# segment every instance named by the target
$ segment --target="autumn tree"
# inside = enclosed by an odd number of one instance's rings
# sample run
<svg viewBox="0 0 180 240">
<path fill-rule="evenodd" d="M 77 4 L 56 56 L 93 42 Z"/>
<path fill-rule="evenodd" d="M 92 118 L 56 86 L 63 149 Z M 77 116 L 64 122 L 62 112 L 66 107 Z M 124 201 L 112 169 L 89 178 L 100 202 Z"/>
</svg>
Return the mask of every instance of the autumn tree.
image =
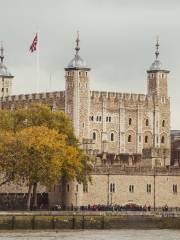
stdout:
<svg viewBox="0 0 180 240">
<path fill-rule="evenodd" d="M 44 105 L 34 104 L 26 109 L 21 109 L 13 111 L 3 110 L 0 111 L 0 128 L 1 132 L 0 137 L 0 168 L 3 178 L 2 184 L 20 179 L 28 185 L 28 194 L 27 207 L 29 210 L 30 204 L 30 197 L 33 188 L 34 198 L 34 206 L 37 206 L 36 197 L 37 188 L 38 184 L 48 187 L 50 187 L 58 182 L 62 177 L 68 180 L 72 180 L 75 178 L 80 182 L 86 181 L 88 174 L 91 169 L 90 160 L 78 147 L 78 142 L 74 135 L 72 125 L 70 120 L 63 112 L 52 112 L 50 108 Z"/>
</svg>

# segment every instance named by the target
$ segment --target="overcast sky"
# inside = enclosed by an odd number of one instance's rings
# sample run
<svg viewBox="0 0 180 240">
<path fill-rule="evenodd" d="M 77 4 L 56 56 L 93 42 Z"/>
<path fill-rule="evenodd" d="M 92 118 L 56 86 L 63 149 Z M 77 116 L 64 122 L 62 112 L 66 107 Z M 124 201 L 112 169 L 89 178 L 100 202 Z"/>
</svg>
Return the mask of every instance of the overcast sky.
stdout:
<svg viewBox="0 0 180 240">
<path fill-rule="evenodd" d="M 90 83 L 92 90 L 101 90 L 127 92 L 142 93 L 146 93 L 147 83 L 147 76 L 146 71 L 154 60 L 155 44 L 156 35 L 159 35 L 160 41 L 160 58 L 165 68 L 171 71 L 169 78 L 169 94 L 171 97 L 172 129 L 180 129 L 180 28 L 180 0 L 138 0 L 0 0 L 0 39 L 3 40 L 5 49 L 5 62 L 11 72 L 15 77 L 13 81 L 13 94 L 30 93 L 36 91 L 36 62 L 35 54 L 30 54 L 28 50 L 38 28 L 40 36 L 40 91 L 55 91 L 64 89 L 64 68 L 73 57 L 75 44 L 76 30 L 80 30 L 80 55 L 92 69 Z"/>
</svg>

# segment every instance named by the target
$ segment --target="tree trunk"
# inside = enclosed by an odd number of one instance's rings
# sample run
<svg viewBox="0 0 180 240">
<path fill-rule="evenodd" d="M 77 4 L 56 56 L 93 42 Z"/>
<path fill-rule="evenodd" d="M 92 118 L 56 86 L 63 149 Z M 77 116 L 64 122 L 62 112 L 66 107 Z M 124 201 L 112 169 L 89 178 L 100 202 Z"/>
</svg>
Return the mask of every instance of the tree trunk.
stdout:
<svg viewBox="0 0 180 240">
<path fill-rule="evenodd" d="M 30 210 L 31 199 L 32 185 L 31 183 L 29 186 L 27 199 L 26 208 L 28 210 Z"/>
<path fill-rule="evenodd" d="M 36 209 L 37 207 L 37 183 L 34 183 L 33 188 L 33 208 Z"/>
</svg>

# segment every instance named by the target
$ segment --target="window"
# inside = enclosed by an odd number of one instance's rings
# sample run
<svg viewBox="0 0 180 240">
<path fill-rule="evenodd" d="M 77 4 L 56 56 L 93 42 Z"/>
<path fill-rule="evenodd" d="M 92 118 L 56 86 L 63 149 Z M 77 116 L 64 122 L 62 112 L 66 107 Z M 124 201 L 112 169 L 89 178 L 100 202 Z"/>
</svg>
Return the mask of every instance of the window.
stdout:
<svg viewBox="0 0 180 240">
<path fill-rule="evenodd" d="M 161 141 L 162 144 L 166 143 L 165 142 L 165 138 L 166 137 L 162 136 Z"/>
<path fill-rule="evenodd" d="M 86 71 L 86 75 L 87 77 L 87 73 Z"/>
<path fill-rule="evenodd" d="M 96 134 L 97 133 L 93 132 L 93 140 L 96 140 Z"/>
<path fill-rule="evenodd" d="M 97 116 L 96 119 L 96 121 L 101 121 L 102 119 L 102 117 L 101 116 Z"/>
<path fill-rule="evenodd" d="M 76 192 L 78 192 L 78 183 L 76 186 Z"/>
<path fill-rule="evenodd" d="M 130 134 L 128 137 L 128 142 L 131 142 L 132 140 L 132 136 Z"/>
<path fill-rule="evenodd" d="M 94 120 L 94 116 L 90 116 L 90 121 L 93 121 Z"/>
<path fill-rule="evenodd" d="M 149 126 L 149 121 L 150 120 L 146 119 L 146 126 Z"/>
<path fill-rule="evenodd" d="M 177 194 L 177 184 L 173 184 L 173 193 L 176 194 Z"/>
<path fill-rule="evenodd" d="M 139 136 L 139 141 L 141 144 L 141 136 Z"/>
<path fill-rule="evenodd" d="M 147 193 L 151 193 L 151 184 L 147 184 Z"/>
<path fill-rule="evenodd" d="M 115 185 L 116 184 L 112 183 L 110 185 L 110 192 L 115 192 Z"/>
<path fill-rule="evenodd" d="M 66 188 L 68 193 L 69 191 L 69 184 L 68 183 Z"/>
<path fill-rule="evenodd" d="M 88 192 L 88 184 L 83 184 L 83 192 Z"/>
<path fill-rule="evenodd" d="M 129 126 L 132 125 L 132 118 L 129 118 Z"/>
<path fill-rule="evenodd" d="M 111 122 L 111 117 L 109 116 L 106 117 L 106 122 Z"/>
<path fill-rule="evenodd" d="M 163 120 L 162 123 L 162 127 L 165 127 L 165 120 Z"/>
<path fill-rule="evenodd" d="M 134 185 L 129 185 L 129 192 L 133 193 L 134 191 Z"/>
<path fill-rule="evenodd" d="M 6 88 L 6 93 L 8 93 L 8 88 Z"/>
<path fill-rule="evenodd" d="M 2 92 L 4 92 L 4 88 L 2 88 Z"/>
<path fill-rule="evenodd" d="M 111 141 L 114 141 L 114 133 L 111 133 L 110 138 Z"/>
<path fill-rule="evenodd" d="M 145 136 L 145 143 L 148 143 L 148 136 Z"/>
<path fill-rule="evenodd" d="M 81 72 L 79 72 L 79 76 L 81 76 Z"/>
</svg>

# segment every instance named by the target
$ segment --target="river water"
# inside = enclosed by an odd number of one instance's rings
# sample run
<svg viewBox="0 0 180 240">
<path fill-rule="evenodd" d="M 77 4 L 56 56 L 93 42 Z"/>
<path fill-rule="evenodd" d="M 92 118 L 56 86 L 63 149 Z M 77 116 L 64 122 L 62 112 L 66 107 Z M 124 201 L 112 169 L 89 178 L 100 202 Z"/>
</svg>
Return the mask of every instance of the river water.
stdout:
<svg viewBox="0 0 180 240">
<path fill-rule="evenodd" d="M 180 230 L 91 230 L 73 231 L 68 231 L 30 231 L 32 232 L 26 231 L 20 232 L 16 231 L 12 232 L 0 231 L 0 240 L 170 240 L 168 239 L 175 240 L 179 240 L 180 238 Z"/>
</svg>

